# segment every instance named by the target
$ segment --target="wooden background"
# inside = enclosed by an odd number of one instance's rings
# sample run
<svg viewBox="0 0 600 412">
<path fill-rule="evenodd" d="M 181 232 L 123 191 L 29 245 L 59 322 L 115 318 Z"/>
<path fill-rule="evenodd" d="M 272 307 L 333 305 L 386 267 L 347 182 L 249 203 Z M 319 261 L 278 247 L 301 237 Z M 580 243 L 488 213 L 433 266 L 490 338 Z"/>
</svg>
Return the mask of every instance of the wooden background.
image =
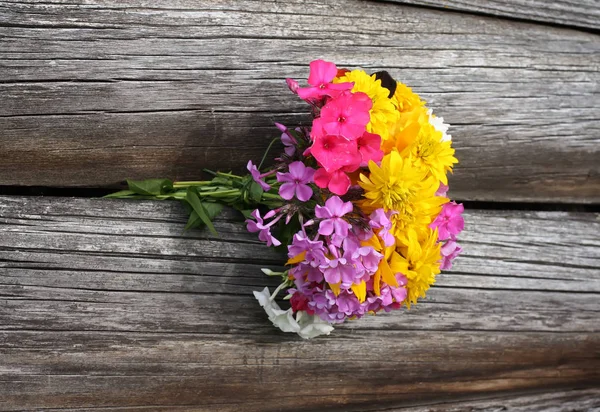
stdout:
<svg viewBox="0 0 600 412">
<path fill-rule="evenodd" d="M 600 410 L 600 216 L 595 211 L 600 200 L 600 6 L 597 0 L 545 2 L 541 0 L 271 1 L 205 1 L 177 0 L 166 2 L 90 0 L 0 1 L 0 192 L 17 193 L 25 187 L 116 188 L 124 178 L 170 177 L 180 179 L 199 178 L 201 168 L 241 170 L 249 158 L 257 161 L 276 132 L 273 120 L 293 125 L 307 121 L 306 107 L 287 91 L 283 77 L 306 78 L 308 61 L 323 57 L 344 66 L 387 70 L 414 88 L 450 124 L 460 163 L 451 179 L 451 196 L 481 207 L 466 210 L 467 229 L 461 237 L 465 251 L 452 270 L 442 275 L 425 300 L 411 310 L 350 322 L 328 337 L 307 341 L 275 331 L 250 293 L 270 282 L 258 269 L 281 266 L 283 259 L 246 233 L 237 216 L 228 211 L 217 221 L 218 239 L 204 231 L 183 232 L 186 216 L 180 204 L 58 197 L 0 196 L 0 410 L 121 411 L 397 411 Z"/>
</svg>

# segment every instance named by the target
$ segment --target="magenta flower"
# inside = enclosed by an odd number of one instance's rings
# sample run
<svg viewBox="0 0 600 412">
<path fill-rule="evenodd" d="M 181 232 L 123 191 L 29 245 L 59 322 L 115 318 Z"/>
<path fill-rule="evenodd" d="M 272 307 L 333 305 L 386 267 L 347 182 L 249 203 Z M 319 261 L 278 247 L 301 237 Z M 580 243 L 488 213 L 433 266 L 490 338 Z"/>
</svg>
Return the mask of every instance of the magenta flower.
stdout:
<svg viewBox="0 0 600 412">
<path fill-rule="evenodd" d="M 318 233 L 324 236 L 328 236 L 335 232 L 339 236 L 344 238 L 347 237 L 350 224 L 341 217 L 353 211 L 353 206 L 351 202 L 344 202 L 337 196 L 333 196 L 326 201 L 325 206 L 321 206 L 317 205 L 315 208 L 315 214 L 317 218 L 323 219 L 320 223 Z"/>
<path fill-rule="evenodd" d="M 365 132 L 362 136 L 357 139 L 358 152 L 359 152 L 361 156 L 361 160 L 360 167 L 367 167 L 370 160 L 378 163 L 382 160 L 383 156 L 383 152 L 380 148 L 381 144 L 381 138 L 379 135 L 367 132 Z"/>
<path fill-rule="evenodd" d="M 446 270 L 452 268 L 452 261 L 462 252 L 462 248 L 453 240 L 448 240 L 441 248 L 442 262 L 439 269 Z"/>
<path fill-rule="evenodd" d="M 341 170 L 337 170 L 329 174 L 325 169 L 322 168 L 317 170 L 314 176 L 315 183 L 318 187 L 323 188 L 327 188 L 333 193 L 340 196 L 346 194 L 349 189 L 351 185 L 351 181 L 347 174 Z"/>
<path fill-rule="evenodd" d="M 372 101 L 366 93 L 359 92 L 357 93 L 344 93 L 335 98 L 330 100 L 321 110 L 321 120 L 324 131 L 328 134 L 342 136 L 349 140 L 355 140 L 362 136 L 366 130 L 366 126 L 370 120 L 370 114 L 369 112 L 372 107 Z"/>
<path fill-rule="evenodd" d="M 360 166 L 361 160 L 361 156 L 358 150 L 358 146 L 356 141 L 351 141 L 339 135 L 323 134 L 320 132 L 322 123 L 321 119 L 315 119 L 311 135 L 313 140 L 313 144 L 310 149 L 310 152 L 323 168 L 324 167 L 329 173 L 347 166 L 355 170 Z"/>
<path fill-rule="evenodd" d="M 464 206 L 461 204 L 456 204 L 455 202 L 445 203 L 441 212 L 431 224 L 429 227 L 433 229 L 438 228 L 438 237 L 441 242 L 448 239 L 455 239 L 457 234 L 461 232 L 464 228 L 464 220 L 461 215 L 464 210 Z"/>
<path fill-rule="evenodd" d="M 337 69 L 335 64 L 321 60 L 315 60 L 310 63 L 310 71 L 307 83 L 312 87 L 300 88 L 296 88 L 297 93 L 300 98 L 306 101 L 309 100 L 318 100 L 325 96 L 334 97 L 345 91 L 351 90 L 354 85 L 353 83 L 341 83 L 335 84 L 331 83 L 337 74 Z M 287 85 L 293 90 L 294 85 L 290 86 L 290 81 Z"/>
<path fill-rule="evenodd" d="M 295 94 L 298 94 L 299 85 L 297 81 L 293 79 L 289 78 L 286 78 L 286 83 L 291 92 Z"/>
<path fill-rule="evenodd" d="M 283 182 L 279 190 L 279 193 L 282 198 L 286 200 L 291 200 L 295 196 L 299 201 L 306 202 L 311 198 L 313 191 L 309 185 L 313 180 L 315 172 L 314 168 L 307 167 L 300 161 L 294 161 L 289 166 L 289 173 L 285 173 L 277 172 L 277 178 L 278 182 Z"/>
<path fill-rule="evenodd" d="M 266 191 L 270 190 L 271 187 L 265 182 L 261 179 L 264 177 L 271 174 L 272 173 L 267 173 L 261 175 L 258 169 L 253 163 L 250 159 L 247 164 L 247 169 L 250 173 L 254 181 L 258 183 L 262 188 L 262 189 Z"/>
<path fill-rule="evenodd" d="M 262 218 L 258 209 L 256 209 L 250 215 L 256 220 L 248 219 L 246 220 L 247 230 L 252 233 L 259 232 L 259 240 L 267 243 L 267 247 L 272 245 L 277 246 L 281 245 L 281 242 L 271 235 L 270 231 L 271 227 L 281 218 L 281 215 L 273 220 L 269 223 L 265 224 Z M 265 218 L 268 216 L 266 214 Z"/>
</svg>

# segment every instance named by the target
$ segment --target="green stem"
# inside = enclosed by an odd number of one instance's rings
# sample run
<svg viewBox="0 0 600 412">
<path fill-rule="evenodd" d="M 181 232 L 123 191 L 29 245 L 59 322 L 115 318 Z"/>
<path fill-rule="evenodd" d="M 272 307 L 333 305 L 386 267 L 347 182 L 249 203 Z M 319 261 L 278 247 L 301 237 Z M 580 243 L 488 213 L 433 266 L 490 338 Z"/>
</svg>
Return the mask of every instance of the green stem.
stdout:
<svg viewBox="0 0 600 412">
<path fill-rule="evenodd" d="M 262 196 L 264 198 L 271 199 L 282 200 L 281 196 L 277 194 L 265 193 L 263 193 Z"/>
<path fill-rule="evenodd" d="M 234 175 L 230 173 L 218 172 L 217 171 L 217 175 L 220 176 L 224 176 L 238 179 L 242 179 L 242 177 L 240 176 Z"/>
<path fill-rule="evenodd" d="M 266 157 L 272 146 L 279 138 L 274 138 L 269 145 L 266 150 L 263 156 L 259 165 L 258 164 L 258 169 L 260 170 L 266 158 Z"/>
<path fill-rule="evenodd" d="M 185 188 L 193 186 L 206 186 L 211 184 L 213 182 L 209 181 L 183 181 L 179 182 L 174 182 L 173 184 L 173 188 L 177 189 L 178 188 Z"/>
<path fill-rule="evenodd" d="M 205 196 L 208 197 L 225 197 L 233 195 L 239 195 L 240 191 L 237 189 L 230 189 L 232 190 L 227 190 L 211 192 L 200 192 L 199 195 L 203 197 Z"/>
</svg>

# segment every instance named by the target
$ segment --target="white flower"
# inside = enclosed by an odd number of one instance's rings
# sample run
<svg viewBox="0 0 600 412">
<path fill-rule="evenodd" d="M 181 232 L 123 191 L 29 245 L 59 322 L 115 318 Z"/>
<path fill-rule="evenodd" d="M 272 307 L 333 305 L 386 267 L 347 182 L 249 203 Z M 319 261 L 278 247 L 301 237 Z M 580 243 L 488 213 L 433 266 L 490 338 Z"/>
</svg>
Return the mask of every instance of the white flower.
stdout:
<svg viewBox="0 0 600 412">
<path fill-rule="evenodd" d="M 293 332 L 305 339 L 309 339 L 324 334 L 328 335 L 334 328 L 328 323 L 316 316 L 310 315 L 304 311 L 299 311 L 294 319 L 291 308 L 284 311 L 279 306 L 274 300 L 276 293 L 272 296 L 266 286 L 261 292 L 254 291 L 253 294 L 268 315 L 269 319 L 274 325 L 284 332 Z"/>
<path fill-rule="evenodd" d="M 435 129 L 443 134 L 442 141 L 450 141 L 452 138 L 452 136 L 446 132 L 451 125 L 444 123 L 443 117 L 437 117 L 432 114 L 432 110 L 430 108 L 427 113 L 429 117 L 429 122 Z"/>
</svg>

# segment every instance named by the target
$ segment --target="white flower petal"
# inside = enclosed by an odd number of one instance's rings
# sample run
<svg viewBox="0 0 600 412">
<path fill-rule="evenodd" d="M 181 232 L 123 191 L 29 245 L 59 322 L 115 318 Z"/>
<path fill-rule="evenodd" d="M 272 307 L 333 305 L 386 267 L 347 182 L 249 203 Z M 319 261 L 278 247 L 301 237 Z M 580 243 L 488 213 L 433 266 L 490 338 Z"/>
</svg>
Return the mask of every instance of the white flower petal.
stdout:
<svg viewBox="0 0 600 412">
<path fill-rule="evenodd" d="M 291 332 L 296 333 L 304 339 L 308 339 L 325 334 L 328 335 L 334 328 L 328 323 L 319 318 L 318 316 L 310 315 L 303 311 L 299 311 L 294 319 L 293 313 L 291 308 L 287 310 L 282 310 L 276 302 L 271 299 L 271 294 L 266 286 L 262 291 L 254 291 L 253 294 L 268 315 L 270 321 L 283 332 Z"/>
<path fill-rule="evenodd" d="M 443 117 L 437 117 L 432 114 L 432 110 L 430 108 L 427 113 L 429 117 L 429 122 L 435 129 L 443 134 L 442 141 L 450 141 L 452 138 L 452 136 L 446 132 L 451 125 L 444 123 Z"/>
</svg>

